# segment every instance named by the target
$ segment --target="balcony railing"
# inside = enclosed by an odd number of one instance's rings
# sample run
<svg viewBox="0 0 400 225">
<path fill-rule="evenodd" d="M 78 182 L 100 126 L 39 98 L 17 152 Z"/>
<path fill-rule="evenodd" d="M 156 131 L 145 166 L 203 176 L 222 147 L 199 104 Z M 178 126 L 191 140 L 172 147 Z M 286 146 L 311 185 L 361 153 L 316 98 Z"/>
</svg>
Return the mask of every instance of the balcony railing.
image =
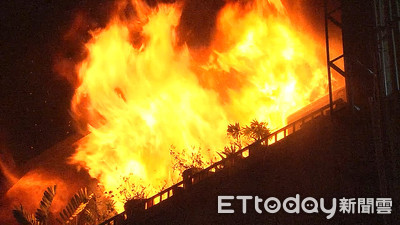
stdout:
<svg viewBox="0 0 400 225">
<path fill-rule="evenodd" d="M 173 196 L 186 189 L 186 186 L 190 186 L 220 171 L 231 162 L 232 158 L 248 158 L 251 154 L 250 150 L 254 143 L 236 152 L 235 155 L 223 159 L 198 172 L 192 174 L 189 178 L 179 182 L 149 198 L 145 201 L 144 208 L 146 210 Z M 329 104 L 295 121 L 280 129 L 275 131 L 265 138 L 256 142 L 262 146 L 267 146 L 272 145 L 300 130 L 304 124 L 314 119 L 329 115 L 330 113 L 330 107 Z M 127 214 L 121 213 L 100 224 L 101 225 L 118 225 L 122 224 L 122 221 L 126 220 Z M 342 108 L 345 104 L 341 98 L 333 102 L 333 110 L 336 111 Z"/>
</svg>

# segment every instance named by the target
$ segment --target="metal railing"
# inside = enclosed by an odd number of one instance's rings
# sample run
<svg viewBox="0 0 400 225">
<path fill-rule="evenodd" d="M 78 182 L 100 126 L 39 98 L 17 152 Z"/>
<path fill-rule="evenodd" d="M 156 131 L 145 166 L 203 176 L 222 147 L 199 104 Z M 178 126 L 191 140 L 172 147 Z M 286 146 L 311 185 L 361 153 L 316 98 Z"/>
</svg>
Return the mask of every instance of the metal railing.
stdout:
<svg viewBox="0 0 400 225">
<path fill-rule="evenodd" d="M 145 210 L 146 210 L 175 195 L 184 190 L 184 186 L 189 184 L 190 185 L 197 183 L 202 180 L 206 178 L 211 176 L 222 169 L 231 162 L 232 158 L 246 158 L 250 156 L 250 149 L 253 144 L 243 148 L 235 153 L 235 155 L 223 159 L 196 173 L 191 176 L 189 180 L 184 180 L 179 182 L 147 199 L 144 205 Z M 330 106 L 329 104 L 293 122 L 282 128 L 275 131 L 269 135 L 265 138 L 257 141 L 262 146 L 268 146 L 278 142 L 283 139 L 292 134 L 300 130 L 304 124 L 316 118 L 326 116 L 330 114 Z M 122 218 L 126 219 L 126 214 L 122 213 L 114 217 L 113 217 L 102 223 L 99 225 L 120 225 L 119 220 Z M 345 105 L 343 99 L 339 99 L 334 101 L 332 107 L 334 111 L 335 111 L 341 108 Z"/>
</svg>

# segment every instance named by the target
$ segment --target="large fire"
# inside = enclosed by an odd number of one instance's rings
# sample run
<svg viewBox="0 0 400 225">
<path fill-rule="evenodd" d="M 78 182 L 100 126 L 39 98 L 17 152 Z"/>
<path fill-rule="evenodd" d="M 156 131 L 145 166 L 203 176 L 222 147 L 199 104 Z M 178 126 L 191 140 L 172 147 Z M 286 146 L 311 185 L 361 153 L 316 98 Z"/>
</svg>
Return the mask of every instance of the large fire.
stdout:
<svg viewBox="0 0 400 225">
<path fill-rule="evenodd" d="M 272 130 L 286 125 L 286 118 L 292 113 L 327 93 L 324 59 L 317 56 L 317 44 L 309 37 L 290 23 L 286 10 L 280 0 L 234 1 L 228 2 L 218 14 L 212 42 L 200 49 L 192 49 L 180 42 L 177 30 L 182 10 L 182 4 L 161 4 L 152 8 L 140 0 L 120 1 L 114 15 L 104 29 L 92 31 L 92 38 L 86 45 L 89 56 L 77 66 L 79 83 L 72 102 L 72 112 L 82 131 L 91 133 L 79 141 L 72 163 L 80 164 L 109 191 L 113 191 L 118 212 L 124 209 L 118 190 L 128 175 L 139 184 L 147 187 L 147 194 L 155 194 L 165 182 L 169 182 L 178 176 L 171 171 L 170 145 L 189 151 L 199 151 L 191 146 L 200 146 L 205 157 L 210 159 L 215 156 L 204 150 L 220 150 L 227 144 L 226 128 L 229 123 L 237 122 L 247 124 L 254 119 L 267 122 Z M 126 16 L 127 5 L 135 10 L 133 15 Z"/>
</svg>

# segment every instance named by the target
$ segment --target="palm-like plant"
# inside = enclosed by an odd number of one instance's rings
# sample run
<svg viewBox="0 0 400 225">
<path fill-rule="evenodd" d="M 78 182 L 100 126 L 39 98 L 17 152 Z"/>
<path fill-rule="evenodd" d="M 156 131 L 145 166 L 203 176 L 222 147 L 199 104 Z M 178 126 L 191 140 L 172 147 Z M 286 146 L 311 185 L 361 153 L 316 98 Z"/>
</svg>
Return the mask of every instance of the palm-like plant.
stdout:
<svg viewBox="0 0 400 225">
<path fill-rule="evenodd" d="M 24 210 L 22 205 L 20 205 L 20 207 L 15 209 L 12 211 L 13 215 L 17 221 L 20 225 L 40 225 L 33 214 L 29 213 Z"/>
<path fill-rule="evenodd" d="M 227 136 L 234 140 L 231 142 L 229 147 L 225 147 L 224 152 L 225 153 L 235 152 L 240 149 L 242 148 L 242 128 L 239 123 L 234 123 L 236 124 L 229 124 L 227 130 Z"/>
<path fill-rule="evenodd" d="M 253 139 L 254 141 L 258 141 L 267 137 L 270 135 L 270 130 L 267 126 L 269 125 L 265 122 L 260 122 L 256 120 L 253 120 L 250 125 L 243 128 L 243 134 L 248 137 Z"/>
<path fill-rule="evenodd" d="M 44 193 L 41 201 L 39 207 L 36 212 L 35 215 L 36 220 L 41 224 L 47 224 L 49 209 L 51 205 L 53 200 L 56 193 L 56 185 L 47 188 Z"/>
<path fill-rule="evenodd" d="M 240 138 L 241 132 L 241 128 L 239 123 L 234 123 L 236 124 L 229 124 L 227 130 L 227 135 L 232 137 L 233 138 L 237 140 Z"/>
<path fill-rule="evenodd" d="M 270 130 L 267 126 L 269 125 L 265 122 L 260 122 L 254 119 L 249 126 L 241 127 L 239 123 L 231 124 L 228 125 L 227 132 L 228 137 L 230 137 L 235 141 L 231 141 L 230 146 L 224 147 L 224 151 L 217 153 L 222 159 L 231 157 L 235 155 L 237 151 L 242 148 L 242 143 L 246 143 L 249 144 L 249 141 L 259 141 L 262 139 L 267 138 L 270 134 Z"/>
<path fill-rule="evenodd" d="M 94 221 L 94 216 L 92 212 L 85 207 L 88 205 L 94 194 L 88 194 L 87 189 L 85 188 L 77 192 L 69 202 L 66 207 L 60 214 L 61 219 L 56 220 L 62 224 L 69 224 L 73 221 L 78 222 L 77 217 L 78 215 L 82 215 L 83 224 L 88 224 Z M 56 185 L 49 187 L 45 190 L 41 201 L 39 207 L 34 215 L 25 211 L 22 205 L 12 211 L 15 218 L 20 225 L 47 225 L 50 211 L 48 210 L 51 206 L 53 200 L 56 193 Z"/>
<path fill-rule="evenodd" d="M 217 152 L 219 156 L 223 159 L 225 158 L 229 158 L 235 155 L 238 150 L 239 150 L 236 145 L 232 144 L 229 147 L 227 146 L 224 147 L 224 151 L 220 152 Z"/>
<path fill-rule="evenodd" d="M 92 192 L 92 194 L 88 194 L 87 190 L 88 189 L 85 188 L 81 189 L 74 195 L 65 208 L 60 214 L 61 219 L 57 219 L 58 222 L 62 224 L 69 224 L 73 221 L 75 221 L 80 213 L 85 212 L 88 210 L 85 211 L 86 207 L 87 206 L 94 195 Z M 85 215 L 89 217 L 90 219 L 91 214 L 86 213 Z"/>
<path fill-rule="evenodd" d="M 35 214 L 35 215 L 29 213 L 24 210 L 22 205 L 20 205 L 20 207 L 13 210 L 13 214 L 18 223 L 22 225 L 46 225 L 48 220 L 49 210 L 53 200 L 56 193 L 56 185 L 47 188 L 44 193 L 38 208 Z"/>
</svg>

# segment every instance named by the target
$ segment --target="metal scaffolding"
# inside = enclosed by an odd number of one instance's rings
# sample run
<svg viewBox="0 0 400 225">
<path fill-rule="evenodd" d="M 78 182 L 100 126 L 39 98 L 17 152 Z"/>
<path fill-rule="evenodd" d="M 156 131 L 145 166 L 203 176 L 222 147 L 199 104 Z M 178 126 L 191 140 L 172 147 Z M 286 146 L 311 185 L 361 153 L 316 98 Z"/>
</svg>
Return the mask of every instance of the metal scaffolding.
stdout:
<svg viewBox="0 0 400 225">
<path fill-rule="evenodd" d="M 327 0 L 324 0 L 325 23 L 325 31 L 326 45 L 327 65 L 328 81 L 329 97 L 330 111 L 332 116 L 333 110 L 333 105 L 332 82 L 332 69 L 341 75 L 345 77 L 345 71 L 335 64 L 340 59 L 344 58 L 344 54 L 343 53 L 335 57 L 331 57 L 330 44 L 330 37 L 329 39 L 330 31 L 330 24 L 332 24 L 339 28 L 342 32 L 342 24 L 340 20 L 340 18 L 335 18 L 334 14 L 335 14 L 341 11 L 342 7 L 342 4 L 340 0 L 340 6 L 334 6 L 330 5 L 331 1 Z"/>
</svg>

